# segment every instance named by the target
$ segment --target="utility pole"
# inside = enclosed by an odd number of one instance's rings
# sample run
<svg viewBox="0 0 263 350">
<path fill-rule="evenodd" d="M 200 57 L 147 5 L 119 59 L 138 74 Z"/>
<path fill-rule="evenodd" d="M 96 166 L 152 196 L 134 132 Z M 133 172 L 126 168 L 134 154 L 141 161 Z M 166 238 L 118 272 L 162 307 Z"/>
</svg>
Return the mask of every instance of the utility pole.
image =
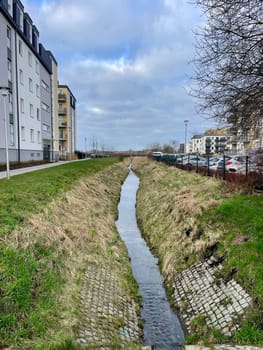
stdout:
<svg viewBox="0 0 263 350">
<path fill-rule="evenodd" d="M 187 151 L 186 153 L 187 149 L 187 126 L 189 122 L 189 120 L 184 120 L 185 128 L 185 141 L 184 152 L 186 155 Z"/>
</svg>

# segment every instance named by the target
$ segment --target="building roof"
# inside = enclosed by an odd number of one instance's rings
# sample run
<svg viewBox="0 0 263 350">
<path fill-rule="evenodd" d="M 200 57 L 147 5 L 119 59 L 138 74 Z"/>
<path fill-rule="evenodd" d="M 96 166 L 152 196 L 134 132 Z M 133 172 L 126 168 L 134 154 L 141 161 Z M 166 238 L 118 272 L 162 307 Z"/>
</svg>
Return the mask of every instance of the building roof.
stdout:
<svg viewBox="0 0 263 350">
<path fill-rule="evenodd" d="M 75 100 L 76 102 L 76 99 L 74 95 L 70 89 L 68 85 L 59 84 L 58 86 L 58 90 L 60 88 L 64 88 L 68 90 Z"/>
<path fill-rule="evenodd" d="M 41 43 L 38 48 L 34 47 L 25 33 L 21 30 L 19 25 L 16 21 L 14 17 L 11 16 L 8 10 L 8 4 L 6 1 L 0 0 L 0 13 L 6 18 L 10 25 L 11 26 L 16 30 L 24 41 L 25 43 L 32 51 L 37 57 L 39 60 L 48 71 L 51 75 L 52 73 L 52 65 L 51 60 L 45 49 Z M 32 27 L 37 34 L 38 32 L 37 28 L 33 23 L 33 22 L 28 13 L 24 12 L 23 15 L 27 22 L 29 22 Z M 24 7 L 20 0 L 17 0 L 13 3 L 19 5 L 21 9 L 24 9 Z"/>
</svg>

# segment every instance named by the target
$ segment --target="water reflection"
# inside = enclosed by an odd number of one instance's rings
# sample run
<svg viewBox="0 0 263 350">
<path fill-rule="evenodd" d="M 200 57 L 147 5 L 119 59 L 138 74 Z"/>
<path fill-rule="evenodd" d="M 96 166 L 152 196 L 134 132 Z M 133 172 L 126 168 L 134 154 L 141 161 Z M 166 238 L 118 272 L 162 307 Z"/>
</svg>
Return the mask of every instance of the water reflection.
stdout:
<svg viewBox="0 0 263 350">
<path fill-rule="evenodd" d="M 163 285 L 163 281 L 159 269 L 157 260 L 153 255 L 143 238 L 137 225 L 135 208 L 136 200 L 136 194 L 139 184 L 139 179 L 131 170 L 128 176 L 122 187 L 121 198 L 118 208 L 119 212 L 119 217 L 116 223 L 119 232 L 127 247 L 131 261 L 133 273 L 139 285 L 139 289 L 143 299 L 142 316 L 144 320 L 144 339 L 146 344 L 154 346 L 154 349 L 179 349 L 184 340 L 184 335 L 178 318 L 171 308 L 167 300 Z"/>
</svg>

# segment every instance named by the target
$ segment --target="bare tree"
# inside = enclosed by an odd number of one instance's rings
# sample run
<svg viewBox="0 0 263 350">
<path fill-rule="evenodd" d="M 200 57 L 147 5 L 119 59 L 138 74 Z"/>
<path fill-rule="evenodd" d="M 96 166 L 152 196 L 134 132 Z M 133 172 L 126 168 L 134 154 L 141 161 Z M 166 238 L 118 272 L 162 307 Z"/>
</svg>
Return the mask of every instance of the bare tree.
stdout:
<svg viewBox="0 0 263 350">
<path fill-rule="evenodd" d="M 147 146 L 148 151 L 152 151 L 150 152 L 157 151 L 161 151 L 165 153 L 172 153 L 176 152 L 176 148 L 177 149 L 179 144 L 177 140 L 172 140 L 168 143 L 166 143 L 162 145 L 158 142 L 155 142 L 150 145 Z"/>
<path fill-rule="evenodd" d="M 152 152 L 155 151 L 161 151 L 162 149 L 162 147 L 160 143 L 159 142 L 156 142 L 152 143 L 153 144 L 147 146 L 147 149 Z"/>
<path fill-rule="evenodd" d="M 263 0 L 195 0 L 200 5 L 207 19 L 206 24 L 197 32 L 196 55 L 194 60 L 196 71 L 196 79 L 199 85 L 194 91 L 195 96 L 200 98 L 199 106 L 201 111 L 220 121 L 231 123 L 237 128 L 244 130 L 258 125 L 263 115 Z"/>
</svg>

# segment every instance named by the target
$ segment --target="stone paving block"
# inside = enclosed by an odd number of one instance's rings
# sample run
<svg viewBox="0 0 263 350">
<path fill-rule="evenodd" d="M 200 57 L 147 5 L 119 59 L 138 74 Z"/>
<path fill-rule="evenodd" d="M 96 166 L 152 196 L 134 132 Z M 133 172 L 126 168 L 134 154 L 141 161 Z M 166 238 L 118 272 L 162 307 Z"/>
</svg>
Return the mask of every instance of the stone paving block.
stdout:
<svg viewBox="0 0 263 350">
<path fill-rule="evenodd" d="M 187 300 L 187 308 L 184 317 L 186 320 L 188 325 L 190 324 L 189 320 L 203 313 L 207 314 L 209 322 L 216 326 L 220 331 L 229 333 L 228 324 L 232 324 L 234 316 L 243 313 L 245 308 L 252 302 L 251 298 L 236 281 L 232 280 L 227 283 L 221 282 L 219 286 L 215 284 L 214 272 L 222 268 L 220 265 L 211 267 L 210 265 L 216 261 L 215 257 L 207 262 L 203 263 L 199 263 L 186 270 L 175 279 L 174 284 L 176 291 L 174 295 L 177 301 L 179 290 L 181 300 Z M 191 283 L 189 283 L 189 279 L 191 279 Z M 232 326 L 231 330 L 235 330 Z"/>
<path fill-rule="evenodd" d="M 85 276 L 85 281 L 83 285 L 82 295 L 80 297 L 81 312 L 83 315 L 83 321 L 80 320 L 78 341 L 80 344 L 99 343 L 98 349 L 103 347 L 103 343 L 111 341 L 113 333 L 120 337 L 124 344 L 130 341 L 139 341 L 141 337 L 141 332 L 138 323 L 139 321 L 136 312 L 136 306 L 134 302 L 126 298 L 125 291 L 122 291 L 117 277 L 107 267 L 88 267 Z M 119 334 L 116 334 L 117 330 L 114 324 L 116 318 L 125 324 L 118 330 Z"/>
</svg>

